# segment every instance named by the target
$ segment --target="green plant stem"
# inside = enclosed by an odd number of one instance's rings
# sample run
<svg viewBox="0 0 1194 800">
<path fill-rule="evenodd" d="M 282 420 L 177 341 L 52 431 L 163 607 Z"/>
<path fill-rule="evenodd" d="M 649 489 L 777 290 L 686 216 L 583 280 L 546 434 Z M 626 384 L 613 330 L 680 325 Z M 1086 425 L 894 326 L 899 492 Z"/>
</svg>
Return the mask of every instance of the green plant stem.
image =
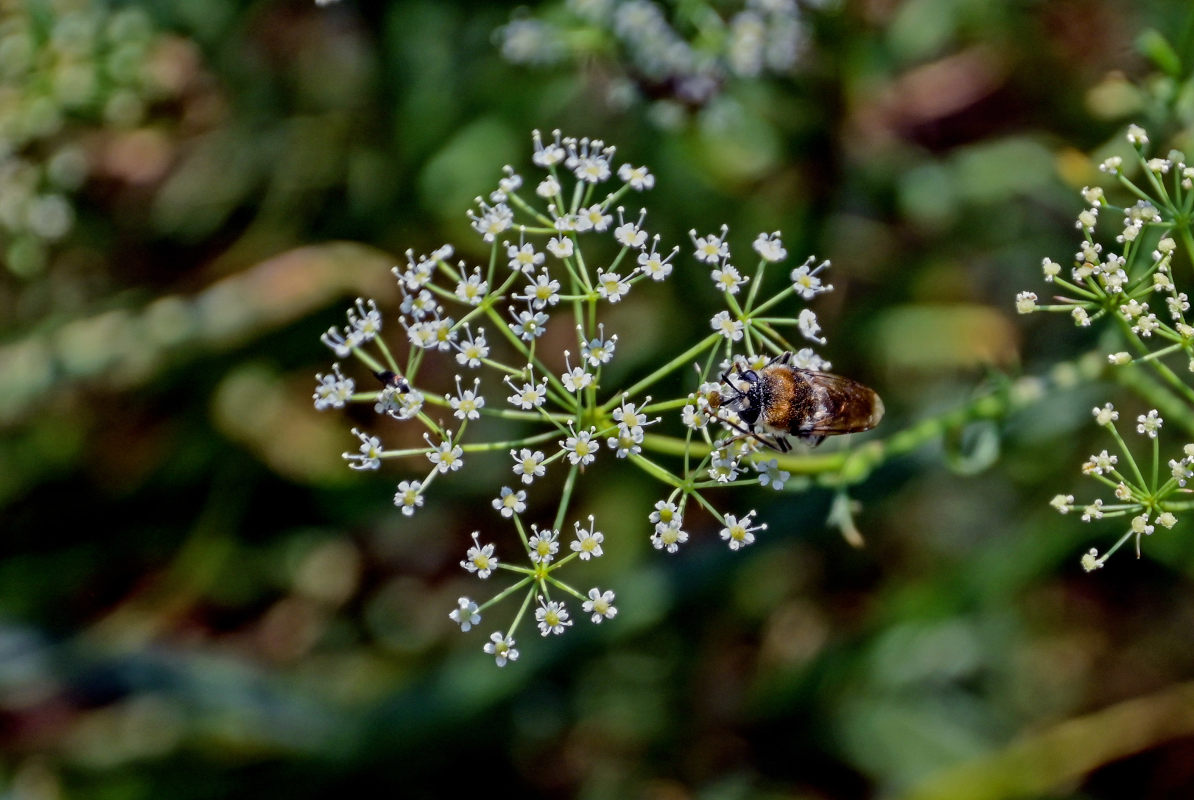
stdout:
<svg viewBox="0 0 1194 800">
<path fill-rule="evenodd" d="M 608 412 L 619 403 L 624 395 L 635 396 L 647 387 L 661 379 L 671 372 L 687 363 L 691 362 L 705 350 L 715 345 L 722 337 L 720 333 L 712 333 L 700 342 L 674 358 L 669 362 L 634 384 L 628 389 L 617 392 L 614 396 L 599 407 L 598 411 L 603 414 Z"/>
</svg>

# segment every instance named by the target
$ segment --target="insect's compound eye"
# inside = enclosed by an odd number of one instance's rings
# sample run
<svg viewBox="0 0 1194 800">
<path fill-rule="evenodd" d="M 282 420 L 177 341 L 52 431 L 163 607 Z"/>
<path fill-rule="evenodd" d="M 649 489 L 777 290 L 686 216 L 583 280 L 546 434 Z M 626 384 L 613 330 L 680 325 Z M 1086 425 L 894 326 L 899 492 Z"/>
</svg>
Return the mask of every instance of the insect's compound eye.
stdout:
<svg viewBox="0 0 1194 800">
<path fill-rule="evenodd" d="M 757 373 L 753 370 L 748 370 L 742 374 L 742 378 L 748 383 L 753 384 L 758 382 L 758 377 Z"/>
</svg>

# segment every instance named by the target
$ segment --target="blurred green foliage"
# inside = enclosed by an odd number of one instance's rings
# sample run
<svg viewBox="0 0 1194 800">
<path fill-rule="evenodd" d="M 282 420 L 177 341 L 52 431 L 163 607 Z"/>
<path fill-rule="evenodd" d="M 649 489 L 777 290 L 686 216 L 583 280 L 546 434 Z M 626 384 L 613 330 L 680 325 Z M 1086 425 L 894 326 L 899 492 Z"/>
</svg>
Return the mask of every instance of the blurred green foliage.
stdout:
<svg viewBox="0 0 1194 800">
<path fill-rule="evenodd" d="M 466 583 L 457 564 L 471 530 L 491 524 L 490 483 L 458 484 L 460 502 L 426 509 L 411 525 L 388 502 L 398 475 L 349 474 L 340 459 L 351 421 L 311 410 L 312 375 L 331 360 L 317 338 L 356 294 L 395 302 L 387 266 L 450 241 L 469 258 L 483 252 L 463 213 L 506 164 L 525 161 L 532 127 L 603 138 L 657 175 L 649 222 L 670 244 L 727 222 L 739 250 L 759 231 L 782 230 L 790 252 L 832 258 L 837 290 L 818 307 L 835 365 L 880 390 L 895 429 L 960 403 L 998 374 L 1040 373 L 1096 344 L 1052 320 L 1012 320 L 1012 295 L 1037 280 L 1039 260 L 1072 252 L 1078 188 L 1098 180 L 1086 153 L 1105 154 L 1130 120 L 1189 150 L 1194 121 L 1188 3 L 1181 2 L 921 0 L 818 3 L 806 13 L 808 48 L 791 72 L 737 85 L 716 105 L 661 129 L 646 108 L 607 105 L 600 62 L 532 69 L 503 62 L 494 37 L 515 4 L 435 0 L 245 1 L 0 0 L 0 524 L 0 783 L 7 798 L 322 797 L 334 791 L 439 798 L 458 785 L 585 798 L 1176 797 L 1194 793 L 1192 537 L 1182 527 L 1152 537 L 1151 557 L 1083 576 L 1076 560 L 1099 532 L 1049 510 L 1047 498 L 1071 487 L 1090 447 L 1089 409 L 1113 388 L 1061 381 L 1026 411 L 969 428 L 885 466 L 859 490 L 862 550 L 825 525 L 829 492 L 749 497 L 772 526 L 750 550 L 731 555 L 705 529 L 674 559 L 652 552 L 639 514 L 657 497 L 600 462 L 579 509 L 607 508 L 601 582 L 616 585 L 621 613 L 613 623 L 524 647 L 522 660 L 499 671 L 446 617 Z M 617 308 L 627 370 L 643 372 L 680 336 L 706 328 L 704 275 L 684 272 Z M 71 225 L 38 229 L 47 196 Z"/>
</svg>

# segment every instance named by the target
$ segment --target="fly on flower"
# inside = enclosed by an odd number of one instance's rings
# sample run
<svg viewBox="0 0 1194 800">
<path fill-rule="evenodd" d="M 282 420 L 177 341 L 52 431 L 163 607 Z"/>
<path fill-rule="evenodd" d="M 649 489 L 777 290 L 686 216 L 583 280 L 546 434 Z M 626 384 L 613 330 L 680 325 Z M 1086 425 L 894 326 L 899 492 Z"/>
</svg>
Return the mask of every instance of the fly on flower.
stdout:
<svg viewBox="0 0 1194 800">
<path fill-rule="evenodd" d="M 883 417 L 884 406 L 876 392 L 857 381 L 833 374 L 791 366 L 792 353 L 786 352 L 770 360 L 761 370 L 745 369 L 737 365 L 722 375 L 720 380 L 730 388 L 728 393 L 714 392 L 709 399 L 712 409 L 726 408 L 737 413 L 742 425 L 720 417 L 721 421 L 781 453 L 790 450 L 789 435 L 815 447 L 827 436 L 864 431 L 875 427 Z"/>
</svg>

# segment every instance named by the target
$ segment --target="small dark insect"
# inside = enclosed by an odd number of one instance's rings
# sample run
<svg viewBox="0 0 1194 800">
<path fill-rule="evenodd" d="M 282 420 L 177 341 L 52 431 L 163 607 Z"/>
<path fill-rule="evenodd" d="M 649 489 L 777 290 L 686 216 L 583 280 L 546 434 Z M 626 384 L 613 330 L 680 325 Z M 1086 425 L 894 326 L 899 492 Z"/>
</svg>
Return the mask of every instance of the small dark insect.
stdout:
<svg viewBox="0 0 1194 800">
<path fill-rule="evenodd" d="M 729 393 L 715 392 L 709 399 L 713 410 L 723 407 L 735 411 L 743 424 L 739 425 L 718 416 L 720 420 L 780 452 L 792 449 L 787 437 L 792 436 L 812 446 L 820 444 L 826 436 L 864 431 L 875 427 L 883 416 L 884 406 L 876 392 L 857 381 L 833 374 L 794 367 L 788 364 L 793 354 L 786 352 L 774 358 L 759 370 L 743 369 L 736 364 L 720 377 L 729 388 Z"/>
<path fill-rule="evenodd" d="M 389 370 L 374 372 L 375 377 L 384 385 L 396 389 L 399 393 L 404 394 L 410 391 L 410 386 L 406 379 Z"/>
</svg>

